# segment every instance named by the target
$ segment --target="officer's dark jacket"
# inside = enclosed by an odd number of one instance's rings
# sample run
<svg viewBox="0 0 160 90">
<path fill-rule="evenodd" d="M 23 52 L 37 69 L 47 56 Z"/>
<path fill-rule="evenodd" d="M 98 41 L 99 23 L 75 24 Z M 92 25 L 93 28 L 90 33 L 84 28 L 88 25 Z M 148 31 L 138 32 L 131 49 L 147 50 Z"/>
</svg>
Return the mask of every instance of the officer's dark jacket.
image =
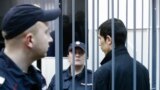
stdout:
<svg viewBox="0 0 160 90">
<path fill-rule="evenodd" d="M 115 82 L 115 89 L 113 90 L 133 90 L 133 74 L 134 76 L 133 68 L 133 64 L 135 60 L 129 54 L 126 48 L 127 47 L 122 46 L 115 49 Z M 101 64 L 102 65 L 94 74 L 94 90 L 112 90 L 112 61 L 111 59 L 112 55 L 111 53 L 113 52 L 109 52 L 102 61 Z M 136 86 L 137 86 L 136 90 L 148 90 L 150 89 L 149 78 L 149 73 L 148 71 L 143 65 L 136 61 L 136 70 L 137 68 L 136 77 L 137 77 L 136 82 Z"/>
<path fill-rule="evenodd" d="M 70 68 L 68 68 L 68 69 L 63 71 L 63 90 L 72 90 L 72 77 L 70 73 Z M 82 72 L 79 74 L 75 76 L 75 90 L 85 90 L 85 71 L 85 67 Z M 89 83 L 86 84 L 87 86 L 87 90 L 92 90 L 92 71 L 88 70 L 87 71 L 87 82 Z M 55 76 L 54 76 L 51 81 L 50 86 L 49 84 L 48 90 L 55 90 Z"/>
<path fill-rule="evenodd" d="M 5 55 L 3 51 L 1 52 L 0 53 L 0 77 L 4 79 L 5 79 L 4 83 L 0 82 L 0 90 L 42 90 L 42 89 L 46 84 L 46 82 L 44 78 L 41 74 L 41 72 L 37 70 L 32 66 L 29 67 L 28 73 L 23 73 L 10 58 L 6 55 Z"/>
</svg>

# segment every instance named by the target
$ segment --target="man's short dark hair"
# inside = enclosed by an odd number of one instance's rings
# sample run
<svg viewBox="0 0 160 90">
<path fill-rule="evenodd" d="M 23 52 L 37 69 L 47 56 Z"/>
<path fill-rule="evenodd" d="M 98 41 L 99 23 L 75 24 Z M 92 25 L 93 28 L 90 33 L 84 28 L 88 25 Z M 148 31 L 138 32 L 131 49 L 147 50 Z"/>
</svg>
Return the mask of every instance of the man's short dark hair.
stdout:
<svg viewBox="0 0 160 90">
<path fill-rule="evenodd" d="M 123 22 L 119 19 L 114 18 L 113 21 L 114 19 L 114 31 L 115 35 L 114 33 L 115 37 L 114 39 L 115 43 L 115 47 L 123 45 L 125 45 L 125 43 L 127 35 L 127 30 Z M 98 29 L 101 36 L 104 37 L 105 41 L 106 40 L 106 36 L 108 35 L 112 37 L 112 19 L 110 19 L 101 24 L 99 28 Z"/>
</svg>

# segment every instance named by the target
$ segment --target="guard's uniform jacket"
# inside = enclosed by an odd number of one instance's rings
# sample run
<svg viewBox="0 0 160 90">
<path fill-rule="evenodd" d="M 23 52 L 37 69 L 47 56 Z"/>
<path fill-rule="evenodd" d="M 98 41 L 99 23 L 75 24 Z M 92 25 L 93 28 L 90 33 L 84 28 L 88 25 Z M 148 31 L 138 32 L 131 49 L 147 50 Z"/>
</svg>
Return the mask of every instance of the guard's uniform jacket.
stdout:
<svg viewBox="0 0 160 90">
<path fill-rule="evenodd" d="M 25 73 L 20 70 L 20 68 L 18 68 L 14 62 L 6 55 L 5 55 L 3 51 L 1 51 L 0 54 L 0 90 L 43 90 L 45 88 L 46 84 L 46 82 L 44 78 L 41 74 L 41 72 L 37 70 L 32 66 L 29 67 L 28 72 L 29 73 Z"/>
<path fill-rule="evenodd" d="M 115 88 L 113 89 L 118 90 L 133 90 L 133 77 L 134 73 L 133 68 L 133 64 L 135 60 L 131 57 L 130 56 L 125 46 L 120 46 L 122 47 L 115 48 L 115 70 L 114 68 L 115 74 L 115 80 L 114 84 Z M 109 52 L 102 61 L 101 64 L 102 65 L 94 74 L 94 90 L 112 90 L 112 52 Z M 149 73 L 147 69 L 140 63 L 136 61 L 136 90 L 150 90 L 149 77 Z"/>
<path fill-rule="evenodd" d="M 70 68 L 66 69 L 68 70 L 63 71 L 63 90 L 72 90 L 72 77 L 70 73 Z M 75 90 L 85 90 L 85 70 L 84 68 L 83 71 L 79 74 L 75 76 Z M 86 83 L 87 86 L 87 90 L 92 90 L 92 71 L 88 70 L 87 71 L 87 82 L 89 83 Z M 55 90 L 55 75 L 52 79 L 52 80 L 48 88 L 48 90 Z"/>
</svg>

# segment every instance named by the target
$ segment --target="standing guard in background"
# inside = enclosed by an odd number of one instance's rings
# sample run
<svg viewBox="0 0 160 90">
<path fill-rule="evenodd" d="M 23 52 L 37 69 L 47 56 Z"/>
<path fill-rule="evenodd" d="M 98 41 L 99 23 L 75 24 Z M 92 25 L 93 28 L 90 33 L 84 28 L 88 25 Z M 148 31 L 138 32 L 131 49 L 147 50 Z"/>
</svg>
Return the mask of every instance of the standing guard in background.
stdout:
<svg viewBox="0 0 160 90">
<path fill-rule="evenodd" d="M 92 71 L 87 69 L 87 76 L 85 76 L 85 69 L 88 67 L 85 67 L 85 52 L 86 54 L 85 44 L 79 41 L 75 41 L 77 42 L 70 44 L 69 48 L 68 49 L 68 60 L 70 65 L 68 69 L 63 71 L 63 90 L 72 90 L 72 77 L 73 71 L 72 73 L 73 65 L 72 67 L 73 61 L 73 57 L 72 46 L 75 46 L 75 90 L 85 90 L 85 85 L 87 85 L 87 90 L 92 90 Z M 53 76 L 52 80 L 49 86 L 48 90 L 55 90 L 55 76 Z M 85 83 L 85 78 L 87 78 L 87 83 Z"/>
</svg>

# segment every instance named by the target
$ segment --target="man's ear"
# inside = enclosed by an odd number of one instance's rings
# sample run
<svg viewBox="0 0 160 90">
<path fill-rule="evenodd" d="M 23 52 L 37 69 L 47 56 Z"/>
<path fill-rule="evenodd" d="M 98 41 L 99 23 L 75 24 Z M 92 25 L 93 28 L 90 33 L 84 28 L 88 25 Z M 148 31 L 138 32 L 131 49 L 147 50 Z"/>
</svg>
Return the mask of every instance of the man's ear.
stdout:
<svg viewBox="0 0 160 90">
<path fill-rule="evenodd" d="M 110 45 L 112 45 L 112 40 L 111 36 L 107 35 L 106 38 L 106 42 Z"/>
<path fill-rule="evenodd" d="M 28 48 L 32 48 L 33 46 L 33 34 L 31 33 L 27 33 L 25 36 L 25 44 Z"/>
</svg>

